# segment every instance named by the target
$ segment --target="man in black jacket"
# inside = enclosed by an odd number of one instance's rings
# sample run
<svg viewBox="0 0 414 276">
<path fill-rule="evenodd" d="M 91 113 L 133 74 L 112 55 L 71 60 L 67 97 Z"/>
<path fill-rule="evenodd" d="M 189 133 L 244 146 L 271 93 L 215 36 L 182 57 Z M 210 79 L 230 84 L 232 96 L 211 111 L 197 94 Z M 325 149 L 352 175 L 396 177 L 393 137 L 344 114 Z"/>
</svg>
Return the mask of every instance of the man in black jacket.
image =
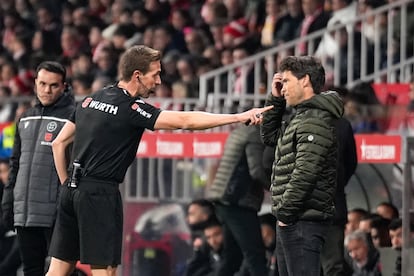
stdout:
<svg viewBox="0 0 414 276">
<path fill-rule="evenodd" d="M 57 62 L 47 61 L 40 64 L 36 69 L 35 88 L 37 99 L 35 106 L 27 110 L 18 121 L 10 164 L 10 171 L 9 182 L 5 188 L 2 201 L 3 217 L 8 228 L 16 227 L 18 240 L 20 247 L 20 252 L 23 263 L 23 270 L 25 275 L 41 276 L 45 274 L 45 259 L 47 255 L 56 214 L 56 206 L 60 184 L 54 165 L 51 145 L 65 123 L 74 110 L 75 102 L 72 94 L 67 90 L 65 81 L 66 75 L 65 68 Z"/>
<path fill-rule="evenodd" d="M 356 170 L 357 164 L 357 156 L 354 136 L 351 124 L 346 118 L 341 118 L 337 121 L 336 126 L 338 141 L 338 160 L 337 179 L 335 197 L 335 215 L 333 219 L 332 224 L 329 229 L 329 235 L 326 236 L 325 243 L 321 253 L 321 257 L 323 272 L 325 276 L 333 276 L 348 275 L 344 257 L 344 238 L 345 226 L 347 222 L 347 205 L 346 200 L 345 187 Z"/>
<path fill-rule="evenodd" d="M 213 183 L 206 196 L 215 202 L 216 214 L 223 225 L 224 243 L 219 266 L 216 274 L 221 276 L 232 275 L 239 270 L 242 262 L 252 276 L 258 276 L 267 275 L 267 266 L 264 243 L 262 239 L 259 219 L 257 213 L 260 210 L 264 195 L 264 189 L 268 189 L 270 185 L 270 176 L 266 174 L 263 166 L 262 157 L 265 147 L 260 139 L 260 126 L 242 126 L 231 131 L 225 145 L 223 156 L 220 163 Z"/>
</svg>

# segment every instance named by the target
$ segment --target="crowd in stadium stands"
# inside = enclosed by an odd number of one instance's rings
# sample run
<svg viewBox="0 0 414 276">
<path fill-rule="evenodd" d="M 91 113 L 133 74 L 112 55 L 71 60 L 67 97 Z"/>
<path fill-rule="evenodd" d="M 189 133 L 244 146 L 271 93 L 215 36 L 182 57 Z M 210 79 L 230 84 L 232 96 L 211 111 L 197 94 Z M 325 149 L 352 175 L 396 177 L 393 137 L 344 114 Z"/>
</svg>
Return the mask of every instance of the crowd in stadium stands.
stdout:
<svg viewBox="0 0 414 276">
<path fill-rule="evenodd" d="M 198 75 L 224 65 L 230 64 L 246 56 L 339 23 L 344 23 L 360 14 L 386 4 L 385 0 L 368 0 L 364 1 L 338 0 L 327 1 L 321 0 L 193 0 L 143 0 L 139 1 L 125 0 L 68 0 L 64 1 L 6 0 L 1 2 L 0 11 L 1 18 L 0 27 L 0 98 L 10 96 L 15 97 L 33 94 L 33 69 L 43 60 L 55 60 L 64 64 L 68 72 L 69 82 L 75 94 L 80 96 L 89 94 L 103 86 L 115 82 L 117 78 L 117 62 L 120 55 L 125 49 L 135 44 L 144 44 L 161 51 L 163 55 L 162 65 L 163 69 L 162 75 L 163 83 L 156 91 L 156 96 L 163 97 L 193 98 L 199 95 Z M 326 60 L 331 60 L 336 51 L 347 51 L 346 43 L 337 45 L 331 34 L 326 33 L 320 41 L 316 41 L 316 55 Z M 376 32 L 383 33 L 385 23 L 375 27 L 371 19 L 354 30 L 355 43 L 359 43 L 364 37 L 371 45 Z M 13 121 L 18 104 L 13 103 L 1 103 L 0 122 Z M 366 104 L 365 96 L 350 91 L 351 103 Z M 247 78 L 248 92 L 253 93 L 253 73 L 241 76 L 236 71 L 236 76 Z M 356 132 L 382 131 L 375 126 L 356 126 Z M 307 47 L 302 43 L 298 45 L 300 54 L 307 54 Z M 355 63 L 354 77 L 358 77 L 359 70 Z M 341 84 L 345 86 L 346 78 L 345 72 L 342 76 Z M 339 41 L 347 41 L 347 29 L 342 32 L 345 38 Z M 355 60 L 359 60 L 359 52 L 354 51 Z M 235 92 L 240 88 L 236 79 Z"/>
</svg>

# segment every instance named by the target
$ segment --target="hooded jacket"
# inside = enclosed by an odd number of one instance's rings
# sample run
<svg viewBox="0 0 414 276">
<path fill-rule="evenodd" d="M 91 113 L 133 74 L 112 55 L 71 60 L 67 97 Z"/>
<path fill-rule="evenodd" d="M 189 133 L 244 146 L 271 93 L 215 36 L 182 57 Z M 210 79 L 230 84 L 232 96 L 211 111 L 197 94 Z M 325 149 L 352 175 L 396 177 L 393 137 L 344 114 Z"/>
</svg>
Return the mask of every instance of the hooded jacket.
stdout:
<svg viewBox="0 0 414 276">
<path fill-rule="evenodd" d="M 35 106 L 27 110 L 22 116 L 18 122 L 15 137 L 12 155 L 10 161 L 10 169 L 9 182 L 5 189 L 2 203 L 3 211 L 10 209 L 13 202 L 14 220 L 14 226 L 29 227 L 52 227 L 56 216 L 56 206 L 60 184 L 54 164 L 52 149 L 51 144 L 58 134 L 74 110 L 75 106 L 74 96 L 68 91 L 65 91 L 54 104 L 48 106 L 44 106 L 37 100 Z"/>
<path fill-rule="evenodd" d="M 274 105 L 274 109 L 264 113 L 264 119 L 261 131 L 263 142 L 269 146 L 276 145 L 275 158 L 272 168 L 271 186 L 272 206 L 272 211 L 279 221 L 290 225 L 300 220 L 327 221 L 331 219 L 335 213 L 334 202 L 334 196 L 336 183 L 337 163 L 337 140 L 335 127 L 336 121 L 343 115 L 343 104 L 337 92 L 328 91 L 314 96 L 296 106 L 296 112 L 288 124 L 281 120 L 286 107 L 286 103 L 283 97 L 275 97 L 270 94 L 266 101 L 266 105 Z"/>
</svg>

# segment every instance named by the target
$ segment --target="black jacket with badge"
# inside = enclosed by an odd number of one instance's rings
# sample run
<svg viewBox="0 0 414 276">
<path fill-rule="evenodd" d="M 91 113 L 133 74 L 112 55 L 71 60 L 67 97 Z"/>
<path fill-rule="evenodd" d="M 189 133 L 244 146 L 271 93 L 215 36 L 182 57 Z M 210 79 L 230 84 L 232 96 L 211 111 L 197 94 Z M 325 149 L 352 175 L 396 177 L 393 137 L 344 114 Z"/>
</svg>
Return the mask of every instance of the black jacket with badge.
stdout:
<svg viewBox="0 0 414 276">
<path fill-rule="evenodd" d="M 261 131 L 263 142 L 267 145 L 272 146 L 276 145 L 275 161 L 272 168 L 271 192 L 273 204 L 272 209 L 277 219 L 286 224 L 290 224 L 300 220 L 326 221 L 333 218 L 335 212 L 334 205 L 334 198 L 336 179 L 337 147 L 337 140 L 335 126 L 337 119 L 343 115 L 343 103 L 336 92 L 326 92 L 314 96 L 296 106 L 296 113 L 287 124 L 281 120 L 286 108 L 286 103 L 283 97 L 275 97 L 270 94 L 266 101 L 266 105 L 274 105 L 273 109 L 265 113 Z"/>
<path fill-rule="evenodd" d="M 10 172 L 8 185 L 5 187 L 2 202 L 3 216 L 6 220 L 9 227 L 12 227 L 13 213 L 14 211 L 14 226 L 31 227 L 49 227 L 53 226 L 56 214 L 56 205 L 58 197 L 58 190 L 60 186 L 60 182 L 55 169 L 51 144 L 75 109 L 75 103 L 74 98 L 70 91 L 65 91 L 61 97 L 53 104 L 49 106 L 44 106 L 37 100 L 35 106 L 27 110 L 22 116 L 18 122 L 15 137 L 12 155 L 10 161 Z"/>
</svg>

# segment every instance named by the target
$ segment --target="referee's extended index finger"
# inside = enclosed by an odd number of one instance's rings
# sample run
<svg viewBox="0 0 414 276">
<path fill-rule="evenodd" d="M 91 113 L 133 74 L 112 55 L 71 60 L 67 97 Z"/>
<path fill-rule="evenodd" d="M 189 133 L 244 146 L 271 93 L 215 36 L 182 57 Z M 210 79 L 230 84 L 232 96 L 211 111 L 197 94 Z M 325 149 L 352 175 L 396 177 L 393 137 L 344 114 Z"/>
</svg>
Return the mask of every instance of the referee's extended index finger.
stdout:
<svg viewBox="0 0 414 276">
<path fill-rule="evenodd" d="M 262 108 L 260 109 L 262 109 L 261 113 L 263 113 L 269 110 L 273 109 L 274 106 L 272 105 L 268 106 L 266 106 Z"/>
</svg>

